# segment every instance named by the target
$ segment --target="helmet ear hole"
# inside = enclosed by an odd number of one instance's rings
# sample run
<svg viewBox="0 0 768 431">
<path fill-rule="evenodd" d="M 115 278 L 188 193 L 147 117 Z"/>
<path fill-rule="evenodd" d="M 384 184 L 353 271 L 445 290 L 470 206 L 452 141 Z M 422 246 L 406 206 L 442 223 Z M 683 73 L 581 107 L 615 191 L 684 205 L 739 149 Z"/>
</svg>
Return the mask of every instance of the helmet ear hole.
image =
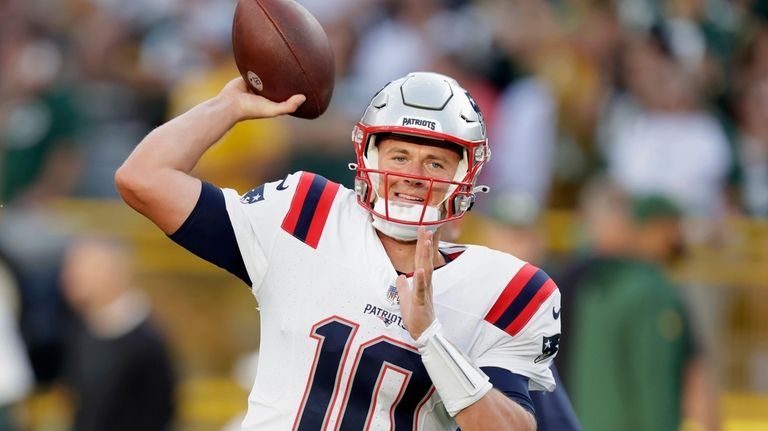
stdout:
<svg viewBox="0 0 768 431">
<path fill-rule="evenodd" d="M 372 203 L 374 199 L 373 198 L 373 194 L 369 192 L 369 186 L 367 182 L 363 179 L 357 178 L 355 181 L 355 192 L 360 198 L 364 202 L 368 203 Z"/>
<path fill-rule="evenodd" d="M 475 200 L 473 195 L 465 195 L 461 194 L 463 195 L 458 195 L 453 199 L 451 211 L 453 215 L 466 212 L 470 210 L 473 205 Z"/>
</svg>

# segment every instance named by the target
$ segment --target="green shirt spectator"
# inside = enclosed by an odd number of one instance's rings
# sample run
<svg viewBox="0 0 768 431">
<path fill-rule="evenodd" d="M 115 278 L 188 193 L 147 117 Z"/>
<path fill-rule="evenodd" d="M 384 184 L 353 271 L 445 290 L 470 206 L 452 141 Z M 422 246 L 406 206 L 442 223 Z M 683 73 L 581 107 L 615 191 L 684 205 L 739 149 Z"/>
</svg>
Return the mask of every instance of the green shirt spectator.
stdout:
<svg viewBox="0 0 768 431">
<path fill-rule="evenodd" d="M 678 430 L 681 419 L 681 396 L 685 367 L 696 351 L 693 335 L 682 303 L 675 289 L 656 265 L 636 260 L 617 258 L 596 259 L 580 279 L 572 311 L 574 332 L 570 333 L 570 358 L 567 384 L 571 393 L 575 409 L 585 429 L 592 431 L 615 431 Z"/>
</svg>

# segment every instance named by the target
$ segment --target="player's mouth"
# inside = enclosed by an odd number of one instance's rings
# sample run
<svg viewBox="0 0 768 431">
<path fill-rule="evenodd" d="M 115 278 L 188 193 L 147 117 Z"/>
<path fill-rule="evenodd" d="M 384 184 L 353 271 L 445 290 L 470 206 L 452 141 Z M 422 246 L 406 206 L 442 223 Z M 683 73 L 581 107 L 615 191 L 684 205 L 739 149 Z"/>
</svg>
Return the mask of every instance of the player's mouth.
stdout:
<svg viewBox="0 0 768 431">
<path fill-rule="evenodd" d="M 422 203 L 424 202 L 424 198 L 423 198 L 416 196 L 403 193 L 394 193 L 395 200 L 398 201 L 413 203 Z"/>
</svg>

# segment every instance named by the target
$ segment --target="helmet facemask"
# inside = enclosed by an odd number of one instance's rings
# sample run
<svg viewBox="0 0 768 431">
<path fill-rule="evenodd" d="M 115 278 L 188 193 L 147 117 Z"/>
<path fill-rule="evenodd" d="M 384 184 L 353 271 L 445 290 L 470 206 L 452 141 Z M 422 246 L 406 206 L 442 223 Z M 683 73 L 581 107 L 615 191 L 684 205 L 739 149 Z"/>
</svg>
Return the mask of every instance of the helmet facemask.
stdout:
<svg viewBox="0 0 768 431">
<path fill-rule="evenodd" d="M 351 166 L 357 171 L 355 188 L 359 204 L 373 214 L 373 226 L 386 235 L 402 240 L 416 240 L 419 225 L 433 231 L 446 222 L 462 217 L 474 201 L 476 191 L 488 191 L 486 186 L 475 187 L 475 182 L 482 166 L 490 156 L 481 115 L 470 96 L 451 78 L 432 73 L 416 73 L 391 83 L 375 96 L 361 121 L 352 132 L 357 155 L 357 163 Z M 451 179 L 415 175 L 381 168 L 378 144 L 387 136 L 409 143 L 430 145 L 457 150 L 461 156 Z M 392 200 L 389 186 L 401 181 L 415 187 L 419 194 Z"/>
</svg>

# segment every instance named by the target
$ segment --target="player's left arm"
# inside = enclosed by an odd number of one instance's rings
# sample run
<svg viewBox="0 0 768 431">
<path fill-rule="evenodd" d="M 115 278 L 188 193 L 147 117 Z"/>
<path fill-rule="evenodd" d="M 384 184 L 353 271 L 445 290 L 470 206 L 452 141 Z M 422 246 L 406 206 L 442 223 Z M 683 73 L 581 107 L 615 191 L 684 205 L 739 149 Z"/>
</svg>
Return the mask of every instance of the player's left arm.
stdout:
<svg viewBox="0 0 768 431">
<path fill-rule="evenodd" d="M 491 388 L 481 399 L 460 411 L 454 418 L 458 424 L 461 430 L 480 430 L 497 429 L 520 430 L 537 430 L 537 425 L 533 414 L 498 390 Z"/>
<path fill-rule="evenodd" d="M 447 410 L 464 431 L 495 429 L 504 429 L 532 431 L 536 429 L 536 421 L 533 414 L 503 393 L 493 388 L 487 375 L 474 366 L 460 351 L 443 337 L 440 323 L 435 317 L 431 282 L 433 267 L 433 234 L 421 228 L 418 235 L 412 289 L 404 276 L 398 277 L 396 284 L 398 291 L 403 319 L 406 327 L 416 343 L 422 356 L 422 360 Z"/>
</svg>

